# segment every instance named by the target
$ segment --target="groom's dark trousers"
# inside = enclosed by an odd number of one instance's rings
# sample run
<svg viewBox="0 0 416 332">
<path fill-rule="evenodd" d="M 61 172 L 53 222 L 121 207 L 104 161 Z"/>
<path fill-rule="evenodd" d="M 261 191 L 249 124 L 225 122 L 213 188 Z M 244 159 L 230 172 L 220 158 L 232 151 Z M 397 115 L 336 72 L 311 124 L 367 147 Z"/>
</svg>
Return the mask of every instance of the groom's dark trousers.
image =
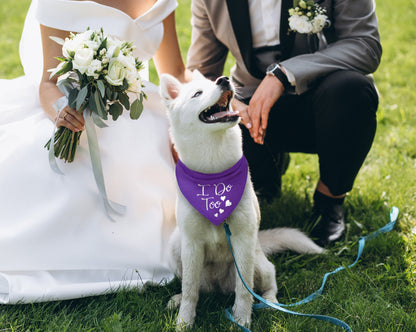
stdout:
<svg viewBox="0 0 416 332">
<path fill-rule="evenodd" d="M 264 145 L 256 144 L 250 136 L 247 129 L 242 125 L 244 153 L 249 162 L 255 188 L 266 197 L 272 197 L 277 193 L 280 182 L 280 173 L 277 169 L 281 152 L 294 152 L 313 153 L 318 155 L 321 181 L 327 185 L 333 195 L 339 195 L 352 190 L 354 180 L 368 153 L 372 144 L 376 129 L 376 112 L 378 105 L 378 94 L 368 77 L 353 71 L 336 71 L 318 81 L 313 88 L 301 95 L 285 94 L 279 99 L 270 112 L 267 131 Z"/>
</svg>

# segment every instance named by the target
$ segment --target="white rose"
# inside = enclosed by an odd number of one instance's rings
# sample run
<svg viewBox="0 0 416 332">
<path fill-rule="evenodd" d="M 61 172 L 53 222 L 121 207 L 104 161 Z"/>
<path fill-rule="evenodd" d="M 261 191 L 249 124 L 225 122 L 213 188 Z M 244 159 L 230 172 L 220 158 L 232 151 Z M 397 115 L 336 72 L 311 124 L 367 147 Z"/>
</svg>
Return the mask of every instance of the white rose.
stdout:
<svg viewBox="0 0 416 332">
<path fill-rule="evenodd" d="M 87 47 L 92 49 L 93 51 L 97 51 L 101 43 L 101 42 L 94 40 L 88 40 L 86 41 L 85 42 L 85 46 L 87 46 Z"/>
<path fill-rule="evenodd" d="M 73 62 L 73 68 L 76 69 L 83 74 L 86 72 L 92 61 L 94 57 L 94 53 L 95 53 L 92 49 L 88 48 L 83 48 L 76 51 Z"/>
<path fill-rule="evenodd" d="M 120 55 L 117 59 L 125 66 L 126 70 L 131 71 L 136 71 L 135 60 L 135 58 L 134 57 L 130 55 L 124 56 L 125 55 Z"/>
<path fill-rule="evenodd" d="M 106 81 L 112 85 L 115 86 L 119 86 L 123 84 L 123 81 L 126 75 L 126 71 L 123 64 L 117 59 L 112 59 L 109 64 L 108 70 L 108 74 L 105 77 Z"/>
<path fill-rule="evenodd" d="M 291 29 L 300 33 L 311 33 L 313 28 L 312 25 L 308 20 L 306 16 L 291 16 L 289 19 L 289 25 Z"/>
<path fill-rule="evenodd" d="M 108 49 L 107 53 L 110 58 L 115 58 L 119 55 L 122 44 L 123 43 L 119 40 L 114 38 L 108 37 L 107 42 L 107 49 Z"/>
<path fill-rule="evenodd" d="M 84 47 L 83 41 L 82 41 L 78 39 L 74 39 L 66 38 L 64 44 L 62 48 L 62 50 L 64 57 L 69 58 L 73 58 L 76 52 Z"/>
<path fill-rule="evenodd" d="M 87 75 L 95 78 L 95 79 L 99 79 L 98 78 L 102 69 L 102 64 L 100 60 L 99 60 L 96 59 L 92 60 L 86 71 L 86 73 Z"/>
<path fill-rule="evenodd" d="M 326 23 L 327 16 L 325 15 L 320 14 L 316 16 L 313 21 L 313 28 L 312 32 L 315 33 L 321 32 L 324 27 Z"/>
<path fill-rule="evenodd" d="M 133 71 L 128 71 L 126 77 L 127 81 L 129 85 L 129 89 L 132 91 L 139 91 L 142 83 L 141 78 L 139 74 L 135 68 Z"/>
<path fill-rule="evenodd" d="M 135 62 L 135 58 L 133 56 L 129 55 L 125 56 L 121 54 L 116 59 L 122 64 L 124 68 L 126 73 L 125 77 L 130 87 L 130 85 L 134 84 L 138 77 L 139 77 L 138 72 L 136 68 Z"/>
</svg>

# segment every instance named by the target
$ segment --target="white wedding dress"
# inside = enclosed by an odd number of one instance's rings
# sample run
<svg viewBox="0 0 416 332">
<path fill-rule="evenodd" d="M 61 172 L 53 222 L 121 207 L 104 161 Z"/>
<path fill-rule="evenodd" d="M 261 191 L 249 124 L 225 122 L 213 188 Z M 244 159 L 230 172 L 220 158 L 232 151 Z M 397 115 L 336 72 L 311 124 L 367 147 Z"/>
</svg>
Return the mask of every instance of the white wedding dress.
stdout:
<svg viewBox="0 0 416 332">
<path fill-rule="evenodd" d="M 122 11 L 90 1 L 52 0 L 33 0 L 25 24 L 20 50 L 26 76 L 12 80 L 0 80 L 0 303 L 13 303 L 68 299 L 101 294 L 122 288 L 141 287 L 145 282 L 162 283 L 171 280 L 172 275 L 167 266 L 165 252 L 168 239 L 175 225 L 175 194 L 174 163 L 170 153 L 167 120 L 156 86 L 146 82 L 145 90 L 148 99 L 144 104 L 144 110 L 139 120 L 131 120 L 127 111 L 117 121 L 107 120 L 108 127 L 97 130 L 106 189 L 109 199 L 126 207 L 125 216 L 114 216 L 114 222 L 108 218 L 93 175 L 86 134 L 82 134 L 74 163 L 64 163 L 58 160 L 58 164 L 64 175 L 57 174 L 49 167 L 48 152 L 43 146 L 52 135 L 54 124 L 43 114 L 38 97 L 38 85 L 42 66 L 39 31 L 39 23 L 63 30 L 78 32 L 102 27 L 105 33 L 136 43 L 136 55 L 145 62 L 155 54 L 162 39 L 163 21 L 176 7 L 176 0 L 158 0 L 153 7 L 137 19 L 133 19 Z"/>
</svg>

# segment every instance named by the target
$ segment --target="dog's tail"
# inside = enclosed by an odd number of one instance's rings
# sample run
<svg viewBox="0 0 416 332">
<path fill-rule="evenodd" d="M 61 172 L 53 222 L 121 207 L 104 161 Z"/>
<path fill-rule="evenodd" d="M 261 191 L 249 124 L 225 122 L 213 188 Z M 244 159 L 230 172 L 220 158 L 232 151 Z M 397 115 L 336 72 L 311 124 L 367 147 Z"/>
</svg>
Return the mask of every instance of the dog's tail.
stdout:
<svg viewBox="0 0 416 332">
<path fill-rule="evenodd" d="M 261 230 L 258 235 L 261 246 L 266 256 L 274 253 L 281 252 L 287 250 L 291 250 L 299 253 L 306 254 L 317 254 L 324 253 L 325 249 L 321 247 L 316 244 L 305 234 L 299 230 L 294 228 L 275 228 L 273 229 Z"/>
</svg>

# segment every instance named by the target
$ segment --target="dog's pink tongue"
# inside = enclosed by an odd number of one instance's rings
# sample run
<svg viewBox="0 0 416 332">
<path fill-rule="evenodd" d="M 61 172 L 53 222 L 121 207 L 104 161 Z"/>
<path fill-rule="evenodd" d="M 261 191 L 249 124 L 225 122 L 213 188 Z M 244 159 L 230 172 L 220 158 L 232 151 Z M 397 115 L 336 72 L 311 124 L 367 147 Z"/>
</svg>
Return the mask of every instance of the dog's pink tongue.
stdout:
<svg viewBox="0 0 416 332">
<path fill-rule="evenodd" d="M 229 110 L 227 111 L 223 111 L 216 113 L 211 116 L 213 116 L 218 119 L 219 119 L 219 118 L 230 117 L 238 115 L 238 112 L 233 111 L 229 111 Z"/>
</svg>

